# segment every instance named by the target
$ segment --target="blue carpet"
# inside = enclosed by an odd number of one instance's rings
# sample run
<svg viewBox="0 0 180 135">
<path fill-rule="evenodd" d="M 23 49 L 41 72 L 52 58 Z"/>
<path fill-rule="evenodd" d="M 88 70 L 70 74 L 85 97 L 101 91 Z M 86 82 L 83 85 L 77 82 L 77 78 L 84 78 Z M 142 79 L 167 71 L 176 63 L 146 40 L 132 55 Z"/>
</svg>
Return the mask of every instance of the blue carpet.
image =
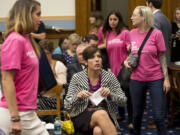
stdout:
<svg viewBox="0 0 180 135">
<path fill-rule="evenodd" d="M 152 121 L 153 119 L 152 113 L 151 100 L 149 96 L 149 93 L 147 93 L 146 106 L 145 110 L 144 111 L 144 115 L 142 121 L 142 125 L 141 130 L 142 128 L 141 134 L 144 135 L 157 135 L 157 134 L 156 130 L 151 130 L 146 128 L 148 122 Z M 173 127 L 174 128 L 171 128 L 167 129 L 167 135 L 180 135 L 180 116 L 178 115 L 176 115 L 175 118 L 175 123 Z M 125 135 L 131 135 L 128 129 L 128 127 L 127 110 L 125 116 L 126 116 L 125 120 L 119 122 L 119 124 L 121 128 L 122 134 Z"/>
</svg>

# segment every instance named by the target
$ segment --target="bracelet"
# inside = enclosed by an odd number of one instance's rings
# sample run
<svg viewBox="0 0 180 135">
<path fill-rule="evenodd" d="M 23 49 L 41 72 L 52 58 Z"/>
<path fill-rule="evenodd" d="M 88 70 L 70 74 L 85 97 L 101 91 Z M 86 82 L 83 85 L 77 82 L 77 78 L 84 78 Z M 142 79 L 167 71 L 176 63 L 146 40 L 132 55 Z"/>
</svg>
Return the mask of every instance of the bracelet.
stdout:
<svg viewBox="0 0 180 135">
<path fill-rule="evenodd" d="M 11 118 L 11 122 L 20 122 L 20 116 L 14 116 L 12 117 Z"/>
</svg>

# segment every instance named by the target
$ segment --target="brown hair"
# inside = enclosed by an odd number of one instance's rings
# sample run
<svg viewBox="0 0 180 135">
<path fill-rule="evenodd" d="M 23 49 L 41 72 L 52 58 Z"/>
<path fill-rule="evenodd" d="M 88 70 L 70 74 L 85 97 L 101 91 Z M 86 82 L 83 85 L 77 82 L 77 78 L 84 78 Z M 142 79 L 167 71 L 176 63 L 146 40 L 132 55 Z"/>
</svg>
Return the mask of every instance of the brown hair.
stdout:
<svg viewBox="0 0 180 135">
<path fill-rule="evenodd" d="M 83 52 L 83 59 L 87 61 L 89 59 L 93 58 L 95 53 L 98 52 L 102 53 L 101 52 L 100 49 L 96 46 L 90 46 L 86 48 Z"/>
<path fill-rule="evenodd" d="M 54 49 L 54 45 L 52 41 L 45 39 L 46 40 L 41 40 L 39 43 L 40 46 L 44 49 L 52 53 Z"/>
</svg>

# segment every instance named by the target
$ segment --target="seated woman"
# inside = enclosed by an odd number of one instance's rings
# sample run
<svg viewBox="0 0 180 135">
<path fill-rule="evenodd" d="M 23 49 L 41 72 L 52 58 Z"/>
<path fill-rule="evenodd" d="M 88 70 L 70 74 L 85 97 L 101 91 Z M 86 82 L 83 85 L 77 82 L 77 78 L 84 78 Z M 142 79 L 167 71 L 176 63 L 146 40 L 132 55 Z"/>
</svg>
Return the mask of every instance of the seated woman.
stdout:
<svg viewBox="0 0 180 135">
<path fill-rule="evenodd" d="M 66 65 L 68 66 L 69 64 L 77 62 L 77 58 L 76 51 L 77 46 L 81 43 L 81 39 L 79 35 L 75 33 L 71 34 L 68 38 L 69 47 L 68 45 L 69 48 L 63 52 L 63 55 L 66 61 Z"/>
<path fill-rule="evenodd" d="M 57 84 L 61 84 L 63 85 L 67 83 L 67 68 L 61 61 L 57 61 L 53 59 L 52 58 L 52 54 L 54 49 L 53 44 L 53 42 L 48 40 L 41 40 L 39 44 L 43 49 L 46 55 L 47 59 L 49 63 L 55 78 L 57 82 Z M 46 93 L 42 92 L 41 92 L 39 96 L 38 105 L 38 110 L 45 110 L 52 109 L 56 109 L 56 100 L 55 95 L 47 95 Z M 41 117 L 42 119 L 43 120 L 47 122 L 53 122 L 54 120 L 54 118 L 53 117 L 49 117 L 45 116 L 47 117 Z M 61 95 L 58 96 L 61 96 L 61 100 L 64 92 L 63 91 Z"/>
<path fill-rule="evenodd" d="M 63 37 L 59 39 L 58 47 L 53 51 L 53 54 L 60 54 L 58 55 L 63 54 L 61 53 L 68 49 L 68 39 L 65 37 Z"/>
<path fill-rule="evenodd" d="M 53 42 L 52 42 L 48 40 L 41 40 L 43 41 L 39 41 L 41 42 L 39 43 L 42 48 L 43 48 L 49 63 L 52 70 L 54 74 L 55 78 L 57 82 L 57 84 L 66 84 L 67 82 L 67 78 L 66 80 L 67 74 L 67 68 L 61 61 L 57 61 L 53 59 L 52 58 L 53 50 L 54 52 Z"/>
<path fill-rule="evenodd" d="M 71 110 L 70 115 L 74 124 L 75 130 L 78 131 L 83 132 L 87 134 L 100 135 L 117 135 L 116 128 L 119 128 L 115 112 L 115 104 L 121 105 L 125 104 L 127 99 L 120 87 L 120 85 L 116 78 L 113 74 L 102 69 L 102 63 L 101 52 L 97 47 L 93 46 L 88 46 L 83 52 L 83 57 L 86 63 L 87 68 L 82 71 L 75 74 L 72 78 L 69 87 L 68 92 L 64 101 L 64 106 L 67 110 Z M 99 105 L 95 106 L 88 98 L 93 95 L 93 93 L 99 89 L 101 87 L 100 94 L 104 99 Z"/>
</svg>

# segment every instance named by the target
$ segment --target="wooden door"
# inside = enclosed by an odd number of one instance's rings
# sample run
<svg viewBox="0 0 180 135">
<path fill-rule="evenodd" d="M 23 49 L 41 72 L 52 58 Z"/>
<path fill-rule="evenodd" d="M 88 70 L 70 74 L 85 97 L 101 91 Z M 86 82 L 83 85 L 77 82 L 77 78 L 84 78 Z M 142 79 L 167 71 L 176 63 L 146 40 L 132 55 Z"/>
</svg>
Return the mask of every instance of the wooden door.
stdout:
<svg viewBox="0 0 180 135">
<path fill-rule="evenodd" d="M 81 36 L 86 36 L 88 34 L 89 28 L 89 17 L 91 10 L 91 0 L 75 0 L 76 2 L 75 1 L 76 9 L 76 33 L 77 33 Z"/>
</svg>

